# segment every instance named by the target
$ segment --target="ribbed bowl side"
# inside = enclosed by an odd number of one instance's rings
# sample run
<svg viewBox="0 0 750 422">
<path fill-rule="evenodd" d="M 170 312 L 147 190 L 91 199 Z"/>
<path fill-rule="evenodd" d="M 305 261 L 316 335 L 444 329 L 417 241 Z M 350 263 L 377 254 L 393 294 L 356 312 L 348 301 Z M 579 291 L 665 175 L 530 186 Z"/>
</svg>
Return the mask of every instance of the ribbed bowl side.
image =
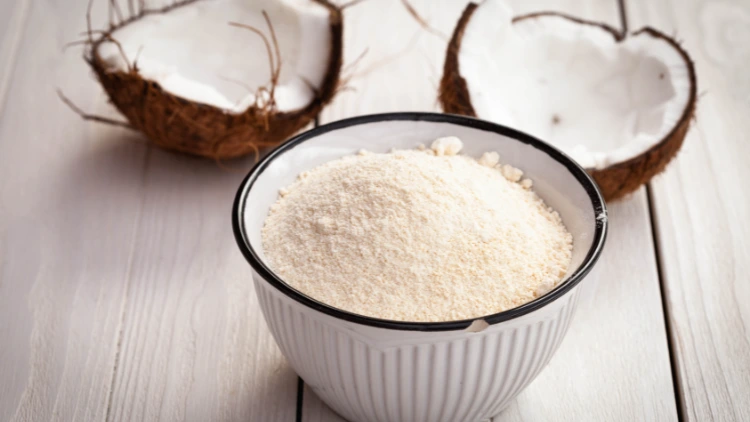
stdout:
<svg viewBox="0 0 750 422">
<path fill-rule="evenodd" d="M 497 323 L 482 332 L 468 335 L 462 332 L 434 332 L 434 339 L 417 344 L 398 345 L 391 342 L 384 347 L 363 340 L 342 325 L 324 322 L 329 317 L 299 304 L 276 291 L 255 274 L 254 278 L 258 297 L 265 318 L 283 354 L 312 390 L 335 411 L 352 422 L 479 421 L 498 414 L 534 379 L 549 361 L 561 342 L 569 326 L 579 291 L 578 287 L 557 300 L 561 305 L 552 313 L 546 313 L 543 318 L 535 318 L 533 313 L 523 316 L 524 324 Z M 403 337 L 403 331 L 396 338 Z"/>
</svg>

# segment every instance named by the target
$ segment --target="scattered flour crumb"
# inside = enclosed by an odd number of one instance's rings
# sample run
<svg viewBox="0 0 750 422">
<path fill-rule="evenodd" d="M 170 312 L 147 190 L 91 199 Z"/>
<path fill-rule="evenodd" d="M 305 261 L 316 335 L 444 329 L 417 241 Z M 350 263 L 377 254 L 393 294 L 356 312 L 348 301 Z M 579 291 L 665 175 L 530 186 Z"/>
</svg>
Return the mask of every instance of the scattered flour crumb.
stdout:
<svg viewBox="0 0 750 422">
<path fill-rule="evenodd" d="M 501 168 L 502 173 L 505 178 L 511 182 L 518 182 L 523 177 L 523 172 L 519 169 L 512 166 L 508 164 L 504 164 Z"/>
<path fill-rule="evenodd" d="M 450 156 L 457 155 L 463 147 L 462 141 L 458 138 L 454 136 L 444 137 L 436 139 L 431 145 L 431 149 L 436 156 Z"/>
<path fill-rule="evenodd" d="M 261 233 L 266 259 L 271 268 L 293 287 L 314 298 L 335 307 L 363 315 L 400 321 L 445 321 L 480 317 L 516 307 L 550 291 L 565 275 L 571 259 L 572 238 L 565 228 L 558 213 L 550 209 L 531 189 L 531 180 L 522 178 L 523 172 L 509 165 L 498 165 L 499 155 L 493 152 L 486 153 L 478 160 L 458 154 L 464 146 L 456 136 L 437 139 L 425 150 L 400 150 L 385 154 L 372 152 L 343 157 L 301 174 L 297 181 L 281 191 L 278 201 L 272 206 Z"/>
<path fill-rule="evenodd" d="M 498 152 L 486 152 L 479 158 L 478 163 L 488 167 L 492 167 L 496 166 L 499 162 L 500 158 Z"/>
</svg>

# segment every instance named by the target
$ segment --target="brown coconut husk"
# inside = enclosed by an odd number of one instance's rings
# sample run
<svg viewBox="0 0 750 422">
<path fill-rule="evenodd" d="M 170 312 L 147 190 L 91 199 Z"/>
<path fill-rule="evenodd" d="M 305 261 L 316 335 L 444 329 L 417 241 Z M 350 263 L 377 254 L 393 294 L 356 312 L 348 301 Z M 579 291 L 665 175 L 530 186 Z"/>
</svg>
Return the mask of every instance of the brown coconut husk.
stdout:
<svg viewBox="0 0 750 422">
<path fill-rule="evenodd" d="M 325 78 L 313 101 L 303 109 L 290 112 L 278 112 L 273 101 L 273 91 L 280 66 L 273 28 L 268 18 L 271 41 L 257 29 L 244 27 L 263 37 L 269 50 L 269 59 L 272 70 L 271 87 L 267 89 L 271 100 L 262 105 L 253 105 L 240 114 L 233 114 L 219 108 L 190 101 L 165 91 L 158 83 L 145 79 L 139 74 L 136 60 L 127 71 L 113 70 L 99 56 L 99 47 L 106 42 L 117 42 L 112 37 L 113 32 L 140 19 L 147 14 L 167 13 L 176 8 L 188 5 L 196 0 L 186 0 L 155 11 L 142 11 L 127 19 L 122 19 L 122 12 L 117 12 L 119 23 L 113 24 L 105 31 L 94 32 L 89 27 L 87 44 L 89 53 L 85 58 L 114 105 L 127 119 L 132 128 L 141 132 L 156 146 L 166 149 L 219 160 L 242 156 L 252 153 L 257 154 L 260 149 L 277 145 L 310 123 L 326 104 L 330 102 L 337 91 L 342 63 L 343 45 L 343 19 L 342 10 L 327 0 L 312 0 L 326 7 L 329 12 L 331 38 L 330 55 Z M 83 115 L 96 121 L 95 116 Z M 274 53 L 277 57 L 274 64 Z"/>
<path fill-rule="evenodd" d="M 675 127 L 659 142 L 636 157 L 600 170 L 594 169 L 587 169 L 599 186 L 606 200 L 610 201 L 624 197 L 652 179 L 657 174 L 663 171 L 667 165 L 676 155 L 683 143 L 691 122 L 694 118 L 697 96 L 697 82 L 693 63 L 686 51 L 672 38 L 650 27 L 645 27 L 631 34 L 633 36 L 652 36 L 666 41 L 682 56 L 687 65 L 690 87 L 688 103 Z M 444 112 L 477 117 L 465 79 L 461 76 L 458 58 L 464 31 L 478 5 L 471 3 L 464 9 L 448 45 L 438 97 Z M 617 42 L 622 42 L 624 37 L 620 32 L 606 24 L 588 21 L 555 12 L 541 12 L 514 17 L 513 22 L 548 16 L 555 16 L 570 20 L 579 24 L 595 26 L 611 34 Z"/>
</svg>

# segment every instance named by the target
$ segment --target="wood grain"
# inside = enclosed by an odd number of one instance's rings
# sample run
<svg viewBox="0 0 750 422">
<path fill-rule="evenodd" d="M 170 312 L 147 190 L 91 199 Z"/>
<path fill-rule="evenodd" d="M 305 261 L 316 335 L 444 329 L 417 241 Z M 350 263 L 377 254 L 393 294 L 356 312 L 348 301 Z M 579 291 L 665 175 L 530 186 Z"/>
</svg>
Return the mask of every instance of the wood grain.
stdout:
<svg viewBox="0 0 750 422">
<path fill-rule="evenodd" d="M 13 66 L 0 120 L 0 339 L 0 420 L 28 421 L 181 420 L 235 420 L 290 421 L 295 413 L 297 378 L 282 358 L 263 321 L 250 282 L 250 269 L 235 247 L 230 225 L 230 209 L 234 193 L 250 163 L 246 161 L 229 163 L 239 171 L 226 171 L 211 163 L 149 149 L 137 134 L 81 121 L 56 98 L 55 87 L 63 88 L 83 109 L 103 113 L 111 112 L 77 50 L 63 51 L 64 43 L 77 39 L 85 24 L 86 1 L 58 1 L 31 4 Z M 104 2 L 95 1 L 95 22 L 105 17 Z"/>
<path fill-rule="evenodd" d="M 566 339 L 550 364 L 542 373 L 496 421 L 675 420 L 677 416 L 648 205 L 644 189 L 629 198 L 610 207 L 611 234 L 597 268 L 585 282 L 588 287 Z M 355 90 L 343 93 L 322 115 L 321 122 L 367 113 L 403 110 L 437 110 L 436 96 L 445 50 L 445 39 L 421 29 L 402 7 L 399 1 L 362 3 L 346 12 L 346 56 L 350 62 L 367 48 L 367 54 L 360 63 L 350 84 Z M 512 1 L 518 14 L 542 10 L 557 10 L 619 26 L 616 0 L 563 1 Z M 439 7 L 427 0 L 410 2 L 424 19 L 440 32 L 450 33 L 463 7 L 463 2 L 441 3 Z M 307 388 L 303 403 L 303 421 L 310 422 L 341 420 Z M 388 22 L 389 31 L 382 31 L 382 22 Z"/>
<path fill-rule="evenodd" d="M 750 285 L 748 275 L 750 269 L 750 203 L 745 185 L 750 175 L 748 160 L 750 156 L 750 80 L 747 69 L 750 64 L 750 5 L 746 2 L 680 1 L 670 0 L 661 2 L 627 1 L 631 28 L 649 24 L 667 33 L 675 33 L 695 62 L 700 96 L 695 122 L 677 159 L 651 185 L 653 206 L 673 349 L 675 354 L 682 414 L 690 421 L 750 421 Z"/>
<path fill-rule="evenodd" d="M 85 5 L 49 2 L 42 7 L 31 5 L 18 49 L 20 54 L 8 74 L 10 80 L 0 121 L 0 274 L 0 334 L 4 345 L 0 351 L 0 420 L 102 420 L 105 415 L 117 348 L 117 336 L 135 229 L 139 217 L 144 148 L 123 140 L 129 136 L 123 132 L 84 124 L 55 98 L 56 86 L 71 88 L 82 107 L 92 107 L 97 101 L 97 91 L 78 52 L 63 53 L 63 43 L 76 38 L 84 24 Z"/>
</svg>

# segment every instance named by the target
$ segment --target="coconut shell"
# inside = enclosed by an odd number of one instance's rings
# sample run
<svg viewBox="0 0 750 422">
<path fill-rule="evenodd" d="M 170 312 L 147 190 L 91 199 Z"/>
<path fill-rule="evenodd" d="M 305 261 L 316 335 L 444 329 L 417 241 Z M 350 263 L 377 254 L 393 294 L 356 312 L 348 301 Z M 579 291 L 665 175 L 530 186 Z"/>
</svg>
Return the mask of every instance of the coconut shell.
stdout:
<svg viewBox="0 0 750 422">
<path fill-rule="evenodd" d="M 193 102 L 165 91 L 158 83 L 142 78 L 136 66 L 128 71 L 112 70 L 99 56 L 99 46 L 108 40 L 113 32 L 125 25 L 138 21 L 137 17 L 109 29 L 92 42 L 88 62 L 112 103 L 127 119 L 133 128 L 143 133 L 154 145 L 166 149 L 219 160 L 232 158 L 258 152 L 260 148 L 277 145 L 310 123 L 326 104 L 330 102 L 337 90 L 342 63 L 343 43 L 343 18 L 341 9 L 326 0 L 313 0 L 325 6 L 329 11 L 331 38 L 330 56 L 324 80 L 313 101 L 304 108 L 290 112 L 282 112 L 251 106 L 242 113 L 234 114 L 213 106 Z M 167 13 L 173 8 L 169 7 L 160 12 Z"/>
<path fill-rule="evenodd" d="M 697 84 L 693 62 L 685 50 L 672 38 L 652 28 L 646 27 L 633 33 L 633 35 L 646 35 L 666 41 L 682 56 L 687 66 L 690 88 L 687 105 L 675 127 L 661 140 L 649 149 L 634 158 L 615 164 L 603 169 L 587 169 L 599 186 L 606 200 L 615 200 L 633 192 L 663 170 L 677 153 L 682 145 L 695 112 Z M 439 100 L 444 112 L 477 117 L 465 79 L 461 76 L 458 58 L 464 31 L 478 5 L 471 3 L 465 8 L 450 39 L 447 49 L 443 73 L 439 89 Z M 579 24 L 595 26 L 611 34 L 618 43 L 625 39 L 617 30 L 605 24 L 580 19 L 556 12 L 542 12 L 515 17 L 512 22 L 546 16 L 555 16 L 570 20 Z"/>
</svg>

